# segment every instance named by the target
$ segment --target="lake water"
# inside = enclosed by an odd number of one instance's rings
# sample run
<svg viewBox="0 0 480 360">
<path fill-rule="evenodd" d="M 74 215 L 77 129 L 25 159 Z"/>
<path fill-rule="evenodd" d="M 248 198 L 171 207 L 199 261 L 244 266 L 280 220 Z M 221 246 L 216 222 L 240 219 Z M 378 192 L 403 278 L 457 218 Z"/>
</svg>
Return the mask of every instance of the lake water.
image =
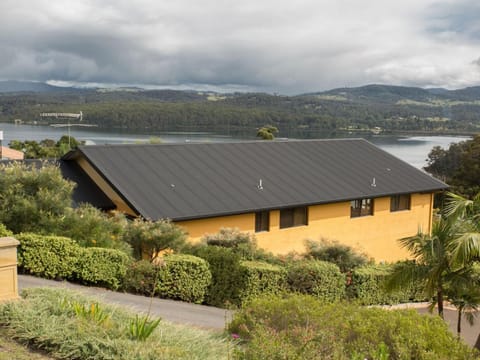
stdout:
<svg viewBox="0 0 480 360">
<path fill-rule="evenodd" d="M 150 133 L 142 132 L 124 132 L 93 128 L 77 128 L 73 126 L 70 129 L 70 135 L 89 144 L 110 144 L 148 142 L 152 137 L 159 138 L 163 143 L 182 142 L 225 142 L 247 140 L 255 140 L 254 135 L 250 137 L 227 135 L 205 132 L 160 132 Z M 418 168 L 425 166 L 428 153 L 435 145 L 447 148 L 450 144 L 469 139 L 469 137 L 461 136 L 413 136 L 367 135 L 366 139 L 386 151 Z M 57 128 L 46 126 L 19 125 L 0 123 L 0 131 L 3 131 L 3 144 L 7 145 L 11 140 L 34 140 L 39 141 L 47 138 L 57 140 L 63 135 L 68 134 L 69 128 Z"/>
</svg>

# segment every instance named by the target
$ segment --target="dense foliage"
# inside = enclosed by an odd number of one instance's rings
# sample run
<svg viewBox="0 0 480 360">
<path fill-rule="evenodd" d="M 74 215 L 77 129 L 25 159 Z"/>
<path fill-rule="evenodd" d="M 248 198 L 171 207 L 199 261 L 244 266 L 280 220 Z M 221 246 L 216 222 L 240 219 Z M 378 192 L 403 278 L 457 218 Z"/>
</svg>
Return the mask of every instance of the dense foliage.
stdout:
<svg viewBox="0 0 480 360">
<path fill-rule="evenodd" d="M 267 297 L 254 300 L 235 314 L 229 329 L 232 333 L 238 334 L 244 342 L 244 347 L 235 354 L 237 359 L 389 359 L 397 360 L 426 359 L 432 360 L 477 359 L 479 354 L 454 337 L 440 318 L 420 315 L 413 310 L 396 311 L 362 307 L 348 303 L 336 304 L 325 304 L 309 296 L 290 295 L 283 298 Z"/>
<path fill-rule="evenodd" d="M 115 289 L 119 287 L 125 276 L 130 259 L 124 252 L 113 249 L 89 248 L 82 248 L 74 241 L 68 238 L 55 236 L 44 236 L 35 234 L 23 233 L 16 236 L 20 243 L 18 250 L 19 271 L 51 279 L 65 279 L 88 284 L 96 284 Z"/>
<path fill-rule="evenodd" d="M 228 248 L 216 246 L 203 246 L 196 249 L 193 254 L 207 261 L 212 275 L 212 281 L 207 292 L 206 303 L 214 306 L 227 307 L 233 304 L 237 305 L 240 303 L 239 292 L 239 268 L 242 257 Z"/>
<path fill-rule="evenodd" d="M 306 257 L 334 263 L 339 267 L 341 271 L 345 273 L 363 265 L 367 264 L 370 260 L 367 255 L 364 254 L 357 251 L 348 245 L 342 244 L 336 241 L 330 241 L 323 239 L 319 241 L 306 240 Z"/>
<path fill-rule="evenodd" d="M 25 159 L 46 159 L 59 158 L 72 149 L 80 145 L 80 142 L 70 136 L 64 135 L 57 141 L 49 139 L 45 139 L 39 142 L 32 140 L 28 140 L 24 141 L 14 140 L 9 143 L 9 147 L 16 150 L 24 152 Z"/>
<path fill-rule="evenodd" d="M 230 358 L 231 344 L 217 333 L 176 325 L 161 321 L 147 338 L 136 336 L 141 334 L 139 322 L 147 318 L 136 316 L 118 308 L 99 303 L 97 299 L 87 298 L 77 293 L 63 289 L 37 289 L 27 289 L 22 294 L 24 300 L 0 304 L 0 325 L 6 329 L 6 336 L 43 351 L 58 359 L 82 360 L 95 359 L 131 359 L 154 360 L 161 358 L 167 360 L 213 360 Z"/>
<path fill-rule="evenodd" d="M 430 152 L 428 156 L 428 165 L 424 168 L 428 172 L 452 186 L 452 191 L 471 197 L 480 192 L 480 135 L 475 135 L 473 139 L 451 144 L 448 149 L 444 149 L 438 146 L 434 147 Z"/>
<path fill-rule="evenodd" d="M 76 266 L 75 266 L 72 280 L 85 284 L 92 284 L 113 289 L 119 288 L 123 281 L 126 275 L 128 266 L 132 260 L 123 252 L 115 249 L 97 248 L 93 247 L 91 248 L 78 248 L 76 256 Z"/>
<path fill-rule="evenodd" d="M 344 297 L 345 293 L 345 286 L 346 278 L 335 264 L 323 261 L 314 260 L 294 261 L 287 268 L 287 279 L 290 290 L 299 293 L 312 295 L 327 302 L 333 302 L 338 301 Z"/>
<path fill-rule="evenodd" d="M 46 163 L 39 169 L 32 165 L 17 162 L 6 164 L 0 164 L 0 207 L 0 220 L 7 228 L 15 233 L 26 232 L 51 233 L 71 205 L 71 198 L 74 184 L 64 179 L 57 166 Z"/>
<path fill-rule="evenodd" d="M 186 241 L 186 231 L 167 220 L 151 221 L 140 218 L 136 218 L 128 224 L 123 234 L 123 239 L 133 247 L 134 255 L 137 259 L 141 259 L 145 256 L 150 259 L 154 259 L 167 249 L 178 250 L 184 246 Z"/>
<path fill-rule="evenodd" d="M 282 267 L 258 261 L 241 261 L 239 268 L 239 280 L 238 287 L 239 293 L 238 295 L 240 303 L 244 303 L 259 296 L 268 295 L 266 294 L 275 295 L 284 292 L 286 289 L 286 270 Z"/>
<path fill-rule="evenodd" d="M 426 300 L 426 296 L 421 292 L 422 285 L 418 283 L 413 283 L 403 289 L 387 290 L 384 285 L 385 280 L 391 272 L 393 266 L 388 264 L 372 264 L 356 268 L 352 272 L 350 276 L 350 280 L 347 287 L 347 294 L 349 299 L 365 305 L 394 304 Z"/>
<path fill-rule="evenodd" d="M 196 303 L 202 303 L 206 295 L 208 287 L 211 284 L 212 276 L 206 261 L 200 258 L 191 255 L 177 254 L 170 254 L 162 258 L 162 263 L 158 268 L 159 272 L 158 277 L 158 281 L 156 285 L 156 292 L 160 297 Z"/>
</svg>

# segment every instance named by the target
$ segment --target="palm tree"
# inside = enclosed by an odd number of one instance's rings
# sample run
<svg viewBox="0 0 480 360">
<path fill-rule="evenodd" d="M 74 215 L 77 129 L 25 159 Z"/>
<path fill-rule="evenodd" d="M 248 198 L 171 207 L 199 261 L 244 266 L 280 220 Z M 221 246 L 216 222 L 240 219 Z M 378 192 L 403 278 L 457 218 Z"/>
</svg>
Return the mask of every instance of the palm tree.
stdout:
<svg viewBox="0 0 480 360">
<path fill-rule="evenodd" d="M 444 212 L 447 217 L 455 219 L 457 223 L 458 232 L 455 240 L 451 242 L 450 249 L 452 252 L 452 260 L 459 266 L 465 266 L 475 260 L 480 260 L 480 192 L 472 199 L 468 199 L 456 194 L 449 193 Z"/>
<path fill-rule="evenodd" d="M 478 286 L 478 281 L 474 280 L 471 266 L 460 278 L 451 282 L 450 287 L 447 291 L 448 297 L 451 304 L 454 305 L 457 310 L 457 335 L 460 339 L 461 329 L 461 323 L 462 315 L 466 320 L 472 326 L 477 315 L 480 304 L 480 290 Z"/>
<path fill-rule="evenodd" d="M 395 265 L 391 273 L 386 280 L 386 286 L 389 290 L 410 288 L 412 284 L 422 284 L 426 297 L 433 299 L 431 308 L 432 310 L 436 303 L 439 315 L 443 320 L 443 303 L 446 296 L 445 289 L 450 279 L 459 275 L 451 269 L 451 259 L 450 244 L 456 231 L 455 223 L 444 217 L 440 217 L 433 225 L 431 234 L 424 234 L 420 232 L 415 236 L 406 238 L 400 240 L 400 244 L 410 252 L 414 260 L 409 262 L 402 262 Z"/>
</svg>

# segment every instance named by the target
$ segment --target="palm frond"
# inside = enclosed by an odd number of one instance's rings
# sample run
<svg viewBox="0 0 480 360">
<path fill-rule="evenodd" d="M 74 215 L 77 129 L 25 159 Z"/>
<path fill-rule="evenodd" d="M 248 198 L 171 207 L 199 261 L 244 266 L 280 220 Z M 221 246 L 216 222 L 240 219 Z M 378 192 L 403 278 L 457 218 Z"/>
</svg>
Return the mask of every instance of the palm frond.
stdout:
<svg viewBox="0 0 480 360">
<path fill-rule="evenodd" d="M 480 257 L 480 232 L 464 232 L 451 243 L 450 248 L 452 255 L 452 264 L 456 264 L 456 266 L 466 266 L 473 260 Z"/>
</svg>

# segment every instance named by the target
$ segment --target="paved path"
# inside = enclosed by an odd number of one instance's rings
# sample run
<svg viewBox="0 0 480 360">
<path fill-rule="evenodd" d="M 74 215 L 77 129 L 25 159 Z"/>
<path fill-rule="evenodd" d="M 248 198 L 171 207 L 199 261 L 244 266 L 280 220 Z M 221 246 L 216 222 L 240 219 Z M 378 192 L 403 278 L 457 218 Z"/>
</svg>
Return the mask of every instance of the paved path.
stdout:
<svg viewBox="0 0 480 360">
<path fill-rule="evenodd" d="M 63 281 L 62 282 L 43 279 L 31 276 L 23 275 L 18 275 L 19 289 L 34 287 L 60 287 L 74 289 L 91 296 L 97 297 L 101 300 L 108 303 L 124 306 L 138 312 L 146 313 L 152 300 L 151 314 L 159 316 L 163 319 L 176 323 L 192 325 L 203 328 L 223 330 L 227 322 L 231 321 L 232 311 L 208 306 L 193 304 L 177 301 L 167 300 L 147 297 L 125 293 L 111 291 L 101 288 L 82 286 Z M 462 338 L 469 344 L 473 346 L 480 331 L 480 315 L 474 326 L 470 326 L 464 319 L 462 322 Z M 456 335 L 456 311 L 448 306 L 445 310 L 445 318 L 452 332 Z M 418 312 L 423 314 L 427 313 L 426 304 L 411 304 L 411 306 L 407 305 L 395 306 L 401 308 L 410 307 L 415 308 Z"/>
<path fill-rule="evenodd" d="M 98 297 L 102 301 L 112 304 L 124 306 L 134 311 L 139 312 L 146 313 L 152 303 L 150 313 L 163 319 L 176 323 L 192 325 L 203 328 L 223 330 L 227 322 L 231 320 L 232 312 L 228 310 L 213 307 L 182 302 L 148 297 L 119 292 L 112 291 L 101 288 L 81 286 L 64 281 L 47 280 L 36 277 L 24 275 L 18 275 L 18 282 L 19 290 L 26 288 L 37 287 L 57 287 L 73 289 L 90 296 Z"/>
</svg>

